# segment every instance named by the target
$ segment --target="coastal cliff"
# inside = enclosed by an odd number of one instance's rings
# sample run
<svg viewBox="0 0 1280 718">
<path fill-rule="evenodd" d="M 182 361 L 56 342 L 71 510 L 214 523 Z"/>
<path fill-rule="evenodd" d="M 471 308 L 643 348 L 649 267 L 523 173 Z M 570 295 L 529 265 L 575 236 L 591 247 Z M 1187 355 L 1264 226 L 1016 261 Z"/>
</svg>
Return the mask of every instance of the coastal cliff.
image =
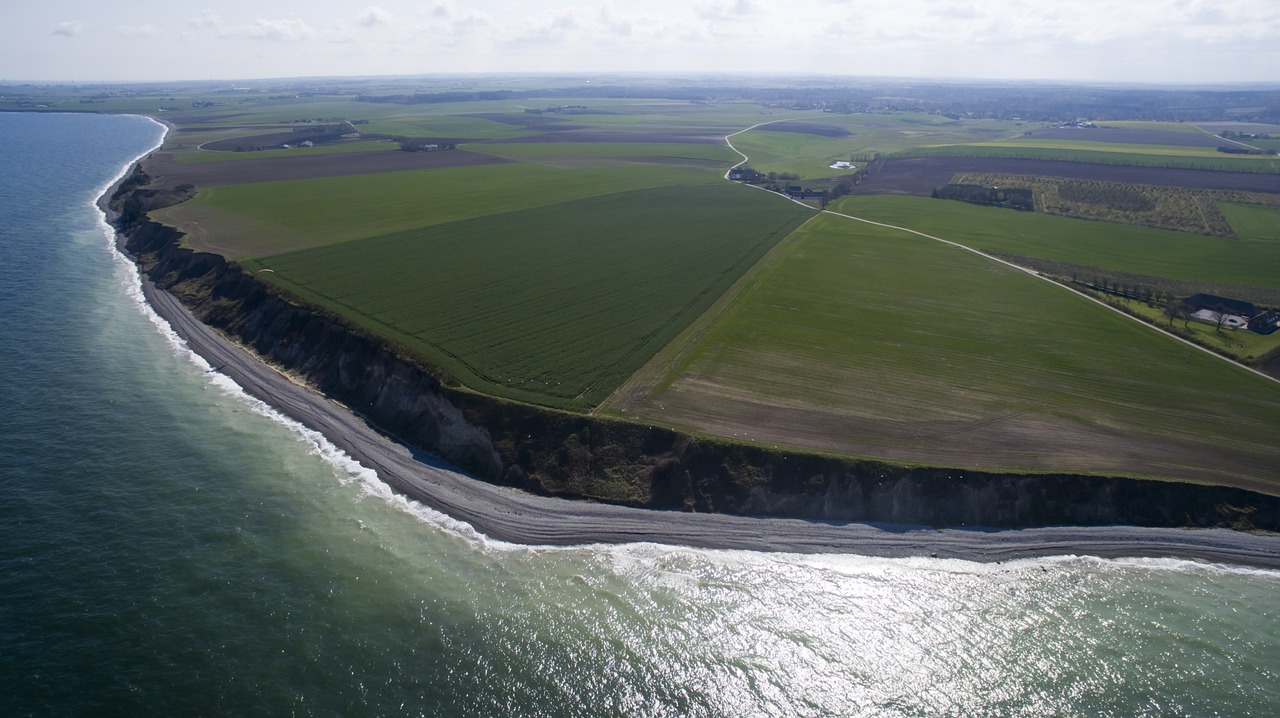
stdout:
<svg viewBox="0 0 1280 718">
<path fill-rule="evenodd" d="M 219 256 L 180 248 L 180 232 L 147 220 L 146 211 L 185 199 L 191 188 L 148 189 L 146 174 L 139 168 L 117 188 L 109 203 L 124 247 L 155 286 L 176 296 L 195 316 L 300 381 L 340 403 L 395 439 L 439 456 L 477 478 L 541 494 L 651 508 L 763 516 L 944 526 L 1028 527 L 1058 525 L 1216 526 L 1280 531 L 1280 498 L 1229 488 L 1097 476 L 1019 475 L 901 466 L 777 450 L 685 435 L 663 428 L 560 412 L 496 399 L 445 384 L 431 371 L 330 315 L 301 304 Z"/>
</svg>

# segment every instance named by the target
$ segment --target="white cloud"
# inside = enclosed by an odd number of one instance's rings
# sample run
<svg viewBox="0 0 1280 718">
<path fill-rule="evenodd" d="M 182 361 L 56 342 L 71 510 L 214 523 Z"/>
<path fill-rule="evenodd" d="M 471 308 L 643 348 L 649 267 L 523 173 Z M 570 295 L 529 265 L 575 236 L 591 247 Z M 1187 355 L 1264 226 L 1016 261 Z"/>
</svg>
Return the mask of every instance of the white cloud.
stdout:
<svg viewBox="0 0 1280 718">
<path fill-rule="evenodd" d="M 280 19 L 258 19 L 246 27 L 234 29 L 234 33 L 248 38 L 267 41 L 284 42 L 297 42 L 312 39 L 317 36 L 317 32 L 304 21 L 296 18 L 284 18 Z"/>
<path fill-rule="evenodd" d="M 120 26 L 116 29 L 121 36 L 132 38 L 141 38 L 154 37 L 160 34 L 160 29 L 151 24 L 136 26 Z"/>
<path fill-rule="evenodd" d="M 711 20 L 741 20 L 757 14 L 760 8 L 755 0 L 713 0 L 697 3 L 696 10 L 699 16 Z"/>
<path fill-rule="evenodd" d="M 357 24 L 367 27 L 391 24 L 394 20 L 394 16 L 386 10 L 376 6 L 372 6 L 365 9 L 363 13 L 357 18 Z"/>
<path fill-rule="evenodd" d="M 212 9 L 206 9 L 198 15 L 190 20 L 189 23 L 193 27 L 219 29 L 225 26 L 220 18 Z"/>
<path fill-rule="evenodd" d="M 72 20 L 59 23 L 51 34 L 59 36 L 69 37 L 73 37 L 79 34 L 83 27 L 83 23 L 77 20 Z"/>
</svg>

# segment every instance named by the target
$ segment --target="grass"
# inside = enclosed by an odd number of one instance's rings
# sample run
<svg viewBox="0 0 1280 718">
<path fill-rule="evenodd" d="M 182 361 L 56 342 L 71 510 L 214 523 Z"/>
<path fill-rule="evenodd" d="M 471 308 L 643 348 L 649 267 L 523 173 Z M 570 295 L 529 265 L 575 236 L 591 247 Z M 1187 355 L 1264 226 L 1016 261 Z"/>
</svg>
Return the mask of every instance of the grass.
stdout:
<svg viewBox="0 0 1280 718">
<path fill-rule="evenodd" d="M 1280 345 L 1280 332 L 1264 335 L 1243 329 L 1232 330 L 1228 329 L 1218 330 L 1215 325 L 1192 319 L 1188 323 L 1179 318 L 1170 323 L 1161 306 L 1152 307 L 1143 302 L 1115 297 L 1109 297 L 1108 301 L 1122 305 L 1129 311 L 1147 319 L 1157 326 L 1191 332 L 1199 342 L 1232 356 L 1239 360 L 1248 360 L 1261 356 Z"/>
<path fill-rule="evenodd" d="M 1096 141 L 1045 139 L 1032 137 L 995 142 L 972 143 L 972 147 L 994 147 L 1054 149 L 1064 150 L 1147 155 L 1174 157 L 1190 157 L 1216 159 L 1222 158 L 1224 154 L 1211 147 L 1199 147 L 1180 145 L 1167 145 L 1144 143 L 1127 143 Z M 1248 156 L 1242 159 L 1257 161 L 1264 158 Z"/>
<path fill-rule="evenodd" d="M 741 158 L 725 145 L 682 143 L 620 143 L 550 143 L 470 144 L 465 146 L 467 150 L 515 160 L 565 168 L 636 163 L 686 164 L 693 166 L 726 168 L 734 164 Z"/>
<path fill-rule="evenodd" d="M 354 141 L 315 146 L 310 148 L 300 148 L 241 152 L 227 151 L 198 151 L 178 153 L 174 155 L 178 162 L 185 164 L 275 158 L 291 158 L 308 155 L 329 154 L 348 154 L 383 151 L 398 150 L 398 144 L 384 141 Z"/>
<path fill-rule="evenodd" d="M 497 122 L 489 119 L 431 114 L 403 114 L 373 120 L 357 128 L 364 134 L 383 134 L 401 136 L 464 139 L 509 139 L 537 133 L 524 128 Z"/>
<path fill-rule="evenodd" d="M 851 134 L 843 137 L 828 137 L 808 133 L 770 131 L 768 124 L 734 137 L 733 144 L 751 158 L 750 165 L 761 172 L 792 172 L 807 178 L 831 177 L 848 174 L 848 170 L 831 170 L 828 165 L 837 160 L 848 160 L 855 155 L 885 154 L 941 142 L 972 142 L 1004 138 L 1026 127 L 1021 123 L 986 120 L 954 120 L 923 113 L 905 113 L 901 115 L 831 114 L 800 116 L 797 122 L 841 127 Z"/>
<path fill-rule="evenodd" d="M 275 270 L 269 277 L 308 300 L 335 311 L 441 368 L 470 388 L 508 398 L 562 408 L 585 409 L 594 406 L 707 307 L 766 251 L 812 213 L 787 202 L 743 187 L 723 184 L 656 188 L 612 194 L 407 231 L 366 240 L 266 258 L 252 265 Z"/>
<path fill-rule="evenodd" d="M 1180 132 L 1190 134 L 1205 134 L 1205 132 L 1193 124 L 1168 121 L 1100 121 L 1096 123 L 1098 127 L 1150 131 Z"/>
<path fill-rule="evenodd" d="M 461 167 L 206 188 L 192 201 L 152 213 L 157 220 L 179 228 L 196 221 L 208 232 L 205 245 L 233 258 L 257 257 L 364 238 L 410 229 L 628 190 L 679 184 L 718 183 L 717 172 L 651 165 L 562 170 L 527 163 Z"/>
<path fill-rule="evenodd" d="M 689 430 L 737 434 L 763 442 L 785 442 L 790 421 L 802 446 L 913 461 L 938 461 L 950 466 L 1071 471 L 1125 471 L 1170 476 L 1274 482 L 1280 451 L 1275 439 L 1280 420 L 1280 387 L 1088 302 L 1081 297 L 959 249 L 903 233 L 825 215 L 802 228 L 768 258 L 768 269 L 741 287 L 731 303 L 681 358 L 661 357 L 654 364 L 671 367 L 646 399 L 624 414 Z M 1173 454 L 1177 446 L 1194 447 L 1188 454 Z M 1142 459 L 1136 470 L 1130 451 Z"/>
<path fill-rule="evenodd" d="M 1280 242 L 1280 207 L 1229 203 L 1220 203 L 1220 208 L 1238 237 L 1246 242 Z M 1273 270 L 1280 271 L 1280 266 L 1273 265 Z"/>
<path fill-rule="evenodd" d="M 1270 173 L 1280 172 L 1280 161 L 1273 157 L 1247 157 L 1229 156 L 1214 152 L 1214 156 L 1197 156 L 1120 152 L 1106 146 L 1097 150 L 1024 146 L 1012 144 L 921 146 L 900 152 L 895 157 L 989 157 L 1011 159 L 1030 159 L 1169 168 Z"/>
<path fill-rule="evenodd" d="M 1138 226 L 1105 223 L 973 205 L 961 202 L 897 196 L 842 197 L 831 209 L 891 225 L 908 227 L 986 251 L 1046 259 L 1142 275 L 1227 284 L 1280 288 L 1280 242 L 1213 237 Z"/>
</svg>

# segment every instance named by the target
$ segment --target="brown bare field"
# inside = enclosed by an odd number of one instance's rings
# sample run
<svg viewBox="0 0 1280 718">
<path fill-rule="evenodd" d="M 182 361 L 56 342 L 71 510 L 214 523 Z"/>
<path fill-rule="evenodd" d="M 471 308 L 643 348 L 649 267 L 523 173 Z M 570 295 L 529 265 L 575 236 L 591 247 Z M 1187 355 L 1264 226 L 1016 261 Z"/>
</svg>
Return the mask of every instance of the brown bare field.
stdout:
<svg viewBox="0 0 1280 718">
<path fill-rule="evenodd" d="M 208 187 L 337 176 L 346 176 L 415 170 L 506 163 L 511 161 L 500 157 L 461 150 L 447 150 L 434 152 L 412 152 L 392 151 L 344 154 L 310 155 L 189 164 L 181 164 L 165 153 L 159 153 L 145 162 L 144 169 L 158 181 L 156 186 L 172 186 L 188 182 L 199 187 Z"/>
<path fill-rule="evenodd" d="M 1214 171 L 1021 159 L 981 158 L 922 157 L 918 158 L 892 158 L 870 163 L 866 179 L 854 188 L 852 194 L 900 194 L 929 197 L 934 187 L 948 184 L 956 173 L 1009 174 L 1105 181 L 1129 184 L 1139 184 L 1191 188 L 1280 193 L 1280 174 Z"/>
</svg>

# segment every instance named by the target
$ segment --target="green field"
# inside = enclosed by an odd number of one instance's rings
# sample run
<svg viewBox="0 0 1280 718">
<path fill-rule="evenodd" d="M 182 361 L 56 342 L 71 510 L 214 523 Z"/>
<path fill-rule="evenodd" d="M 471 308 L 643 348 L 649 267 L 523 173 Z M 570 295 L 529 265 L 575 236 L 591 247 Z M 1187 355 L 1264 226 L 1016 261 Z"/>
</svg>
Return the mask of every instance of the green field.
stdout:
<svg viewBox="0 0 1280 718">
<path fill-rule="evenodd" d="M 1207 323 L 1193 319 L 1186 321 L 1182 318 L 1177 318 L 1170 322 L 1162 307 L 1156 306 L 1152 307 L 1143 302 L 1112 297 L 1108 300 L 1118 303 L 1129 311 L 1150 321 L 1156 326 L 1189 332 L 1202 344 L 1234 357 L 1239 360 L 1248 360 L 1260 356 L 1280 346 L 1280 332 L 1264 335 L 1244 329 L 1233 330 L 1229 328 L 1219 330 L 1215 323 Z"/>
<path fill-rule="evenodd" d="M 446 371 L 472 389 L 509 398 L 565 408 L 587 409 L 599 402 L 698 315 L 778 241 L 813 213 L 782 199 L 739 186 L 724 184 L 673 186 L 611 194 L 406 231 L 370 239 L 266 258 L 254 265 L 275 270 L 272 279 L 309 301 L 337 312 Z"/>
<path fill-rule="evenodd" d="M 206 188 L 193 200 L 152 214 L 157 220 L 182 229 L 194 221 L 206 229 L 205 245 L 234 258 L 263 256 L 532 207 L 627 190 L 674 185 L 721 183 L 719 172 L 657 165 L 638 165 L 567 170 L 532 164 L 508 164 L 459 167 Z"/>
<path fill-rule="evenodd" d="M 902 151 L 893 155 L 899 157 L 984 157 L 1045 160 L 1205 170 L 1272 173 L 1280 172 L 1280 159 L 1273 157 L 1243 157 L 1223 155 L 1215 152 L 1216 156 L 1194 156 L 1113 151 L 1105 147 L 1097 150 L 1020 146 L 1013 144 L 979 145 L 970 144 L 921 147 Z"/>
<path fill-rule="evenodd" d="M 299 300 L 330 311 L 438 371 L 445 380 L 478 393 L 570 411 L 594 411 L 707 436 L 917 464 L 1021 471 L 1110 473 L 1221 482 L 1273 491 L 1280 459 L 1280 387 L 1040 279 L 956 247 L 812 210 L 721 178 L 740 158 L 720 138 L 760 123 L 789 122 L 782 131 L 767 124 L 732 137 L 753 168 L 817 179 L 850 173 L 827 168 L 834 159 L 924 155 L 1019 157 L 1164 167 L 1280 172 L 1280 160 L 1225 156 L 1205 148 L 1015 139 L 1045 123 L 947 118 L 939 112 L 825 113 L 812 103 L 556 97 L 413 104 L 357 102 L 354 93 L 402 95 L 481 88 L 461 80 L 428 79 L 344 84 L 347 94 L 304 97 L 264 89 L 187 95 L 162 115 L 180 126 L 153 165 L 171 187 L 188 174 L 208 181 L 193 200 L 151 215 L 187 233 L 187 246 L 222 254 Z M 1218 201 L 1238 240 L 911 197 L 869 196 L 838 199 L 831 209 L 932 234 L 981 250 L 1139 276 L 1280 291 L 1280 210 Z M 238 185 L 234 160 L 300 156 L 300 151 L 200 152 L 201 142 L 288 132 L 298 120 L 358 120 L 361 133 L 474 140 L 448 155 L 448 160 L 503 158 L 507 163 L 453 166 L 379 173 L 389 156 L 345 154 L 397 146 L 363 141 L 307 149 L 339 158 L 306 164 L 338 176 Z M 1250 336 L 1217 334 L 1204 341 L 1235 342 L 1241 355 L 1271 346 Z M 152 112 L 163 97 L 139 96 L 103 104 Z M 1107 123 L 1133 129 L 1201 132 L 1181 123 Z"/>
<path fill-rule="evenodd" d="M 216 151 L 200 150 L 192 152 L 175 153 L 175 158 L 183 164 L 275 158 L 292 158 L 309 155 L 346 154 L 398 150 L 399 146 L 395 143 L 384 141 L 354 141 L 313 147 L 240 152 L 230 151 Z"/>
<path fill-rule="evenodd" d="M 939 465 L 1011 469 L 1140 473 L 1206 480 L 1273 481 L 1280 456 L 1275 430 L 1280 424 L 1280 386 L 1174 340 L 1056 286 L 959 249 L 901 232 L 824 214 L 787 239 L 715 315 L 701 323 L 696 338 L 657 357 L 645 371 L 658 368 L 652 391 L 637 401 L 610 406 L 622 415 L 696 431 L 735 433 L 742 439 Z"/>
<path fill-rule="evenodd" d="M 843 197 L 830 209 L 878 222 L 915 229 L 928 234 L 943 237 L 983 251 L 1047 259 L 1141 275 L 1224 284 L 1280 288 L 1280 243 L 1263 239 L 1241 239 L 1214 237 L 1143 227 L 1065 218 L 945 200 L 896 196 Z"/>
<path fill-rule="evenodd" d="M 464 149 L 523 162 L 530 162 L 568 169 L 591 166 L 609 166 L 633 163 L 648 163 L 693 166 L 725 169 L 739 161 L 740 157 L 725 145 L 685 143 L 503 143 L 467 144 Z"/>
<path fill-rule="evenodd" d="M 1200 147 L 1180 145 L 1167 145 L 1143 143 L 1128 143 L 1097 141 L 1044 139 L 1036 137 L 1024 137 L 996 142 L 971 143 L 970 147 L 982 147 L 1020 149 L 1031 148 L 1053 150 L 1084 151 L 1112 154 L 1130 154 L 1217 159 L 1222 159 L 1224 154 L 1211 147 Z M 1258 161 L 1260 157 L 1243 157 L 1242 159 Z"/>
<path fill-rule="evenodd" d="M 1190 123 L 1166 121 L 1119 121 L 1109 120 L 1096 122 L 1098 127 L 1137 130 L 1181 132 L 1191 134 L 1205 134 L 1205 131 Z"/>
<path fill-rule="evenodd" d="M 1280 242 L 1280 207 L 1251 205 L 1228 203 L 1220 203 L 1220 208 L 1228 220 L 1233 230 L 1240 239 L 1250 242 Z M 1280 266 L 1272 266 L 1280 270 Z"/>
<path fill-rule="evenodd" d="M 879 153 L 887 154 L 927 144 L 975 142 L 1005 138 L 1027 128 L 1023 123 L 991 120 L 952 120 L 941 116 L 922 113 L 905 113 L 894 115 L 850 114 L 814 114 L 799 113 L 793 118 L 785 118 L 780 121 L 803 125 L 838 127 L 849 133 L 845 136 L 831 137 L 803 132 L 770 130 L 769 124 L 731 138 L 734 146 L 750 157 L 750 166 L 761 172 L 791 172 L 810 179 L 850 174 L 848 170 L 833 170 L 828 167 L 835 161 Z"/>
</svg>

